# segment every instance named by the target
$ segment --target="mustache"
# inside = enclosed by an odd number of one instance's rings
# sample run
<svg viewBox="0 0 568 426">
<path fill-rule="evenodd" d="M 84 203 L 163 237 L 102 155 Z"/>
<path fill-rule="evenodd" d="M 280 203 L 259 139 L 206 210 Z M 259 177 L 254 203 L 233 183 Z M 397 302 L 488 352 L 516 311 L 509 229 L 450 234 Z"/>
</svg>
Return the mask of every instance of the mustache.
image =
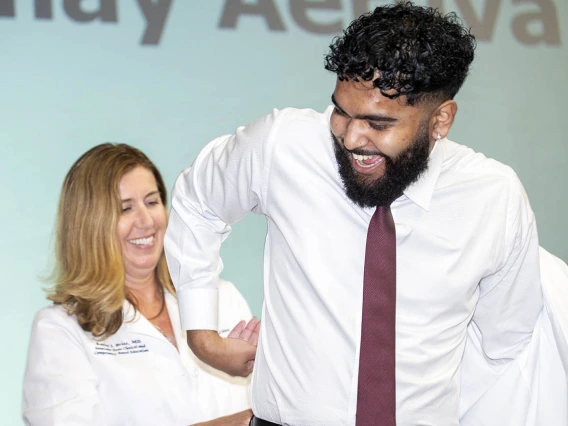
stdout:
<svg viewBox="0 0 568 426">
<path fill-rule="evenodd" d="M 356 148 L 351 150 L 346 148 L 344 144 L 344 140 L 337 137 L 331 132 L 331 136 L 334 141 L 345 151 L 349 153 L 358 155 L 381 156 L 386 158 L 390 158 L 379 150 L 371 151 L 365 150 L 360 148 Z"/>
</svg>

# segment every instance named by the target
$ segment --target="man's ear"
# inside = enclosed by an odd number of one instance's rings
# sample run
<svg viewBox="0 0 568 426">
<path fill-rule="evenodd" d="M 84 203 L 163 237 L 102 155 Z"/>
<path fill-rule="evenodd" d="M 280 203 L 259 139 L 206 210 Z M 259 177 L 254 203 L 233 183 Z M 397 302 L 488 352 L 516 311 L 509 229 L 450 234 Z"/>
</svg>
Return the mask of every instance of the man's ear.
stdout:
<svg viewBox="0 0 568 426">
<path fill-rule="evenodd" d="M 457 103 L 453 100 L 447 100 L 437 107 L 432 114 L 430 125 L 430 136 L 431 140 L 436 140 L 439 134 L 441 138 L 445 138 L 449 132 L 458 109 Z"/>
</svg>

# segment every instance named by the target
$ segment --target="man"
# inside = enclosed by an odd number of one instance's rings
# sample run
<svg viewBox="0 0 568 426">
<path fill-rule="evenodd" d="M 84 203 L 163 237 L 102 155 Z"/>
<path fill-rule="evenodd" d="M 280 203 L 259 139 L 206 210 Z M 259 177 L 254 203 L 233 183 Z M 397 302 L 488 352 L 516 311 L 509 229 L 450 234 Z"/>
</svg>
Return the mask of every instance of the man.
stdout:
<svg viewBox="0 0 568 426">
<path fill-rule="evenodd" d="M 190 346 L 201 360 L 237 376 L 249 374 L 255 348 L 238 339 L 223 339 L 216 335 L 216 281 L 222 266 L 218 251 L 232 224 L 250 212 L 266 215 L 268 226 L 265 255 L 263 320 L 252 382 L 253 425 L 406 425 L 454 426 L 471 423 L 467 414 L 504 370 L 528 347 L 544 307 L 540 282 L 537 232 L 534 217 L 522 186 L 511 169 L 446 139 L 458 110 L 454 98 L 465 79 L 474 56 L 475 40 L 453 15 L 441 16 L 437 11 L 406 3 L 380 7 L 356 20 L 331 46 L 325 67 L 338 75 L 331 106 L 322 114 L 309 110 L 287 109 L 275 112 L 207 145 L 190 168 L 179 177 L 174 192 L 165 248 Z M 479 357 L 491 366 L 478 384 L 462 383 L 462 375 L 484 366 Z M 462 361 L 474 367 L 464 372 Z"/>
</svg>

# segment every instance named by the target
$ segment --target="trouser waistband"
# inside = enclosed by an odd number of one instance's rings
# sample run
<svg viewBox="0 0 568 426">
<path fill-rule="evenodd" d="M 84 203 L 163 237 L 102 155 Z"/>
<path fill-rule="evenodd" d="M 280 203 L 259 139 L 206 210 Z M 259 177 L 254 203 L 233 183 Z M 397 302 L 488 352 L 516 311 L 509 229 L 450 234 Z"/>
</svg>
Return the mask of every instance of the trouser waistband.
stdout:
<svg viewBox="0 0 568 426">
<path fill-rule="evenodd" d="M 249 423 L 249 426 L 281 426 L 279 424 L 264 420 L 257 417 L 253 415 Z"/>
</svg>

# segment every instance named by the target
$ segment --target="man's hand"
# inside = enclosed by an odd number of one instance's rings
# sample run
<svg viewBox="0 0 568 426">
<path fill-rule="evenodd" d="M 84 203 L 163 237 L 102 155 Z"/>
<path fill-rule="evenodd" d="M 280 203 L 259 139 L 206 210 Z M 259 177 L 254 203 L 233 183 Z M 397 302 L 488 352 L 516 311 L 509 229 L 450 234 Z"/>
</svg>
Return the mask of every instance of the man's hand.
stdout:
<svg viewBox="0 0 568 426">
<path fill-rule="evenodd" d="M 199 423 L 192 426 L 248 426 L 253 413 L 250 409 L 243 411 L 226 416 L 215 419 L 207 422 Z"/>
<path fill-rule="evenodd" d="M 237 338 L 248 342 L 257 347 L 260 330 L 260 321 L 254 316 L 247 324 L 244 320 L 239 322 L 229 334 L 228 337 L 231 338 Z"/>
<path fill-rule="evenodd" d="M 218 333 L 212 330 L 187 330 L 188 345 L 199 359 L 217 369 L 225 372 L 230 375 L 246 377 L 251 373 L 253 368 L 260 327 L 260 321 L 256 318 L 252 318 L 246 326 L 243 320 L 233 329 L 227 338 L 220 337 Z"/>
<path fill-rule="evenodd" d="M 229 339 L 239 339 L 249 343 L 255 347 L 254 352 L 251 359 L 248 360 L 245 366 L 245 371 L 249 371 L 247 372 L 245 377 L 249 375 L 252 371 L 254 366 L 254 360 L 256 352 L 256 347 L 258 343 L 259 336 L 260 330 L 260 321 L 254 316 L 248 323 L 248 324 L 244 321 L 239 322 L 231 332 L 228 336 Z M 240 373 L 235 375 L 241 375 Z"/>
</svg>

